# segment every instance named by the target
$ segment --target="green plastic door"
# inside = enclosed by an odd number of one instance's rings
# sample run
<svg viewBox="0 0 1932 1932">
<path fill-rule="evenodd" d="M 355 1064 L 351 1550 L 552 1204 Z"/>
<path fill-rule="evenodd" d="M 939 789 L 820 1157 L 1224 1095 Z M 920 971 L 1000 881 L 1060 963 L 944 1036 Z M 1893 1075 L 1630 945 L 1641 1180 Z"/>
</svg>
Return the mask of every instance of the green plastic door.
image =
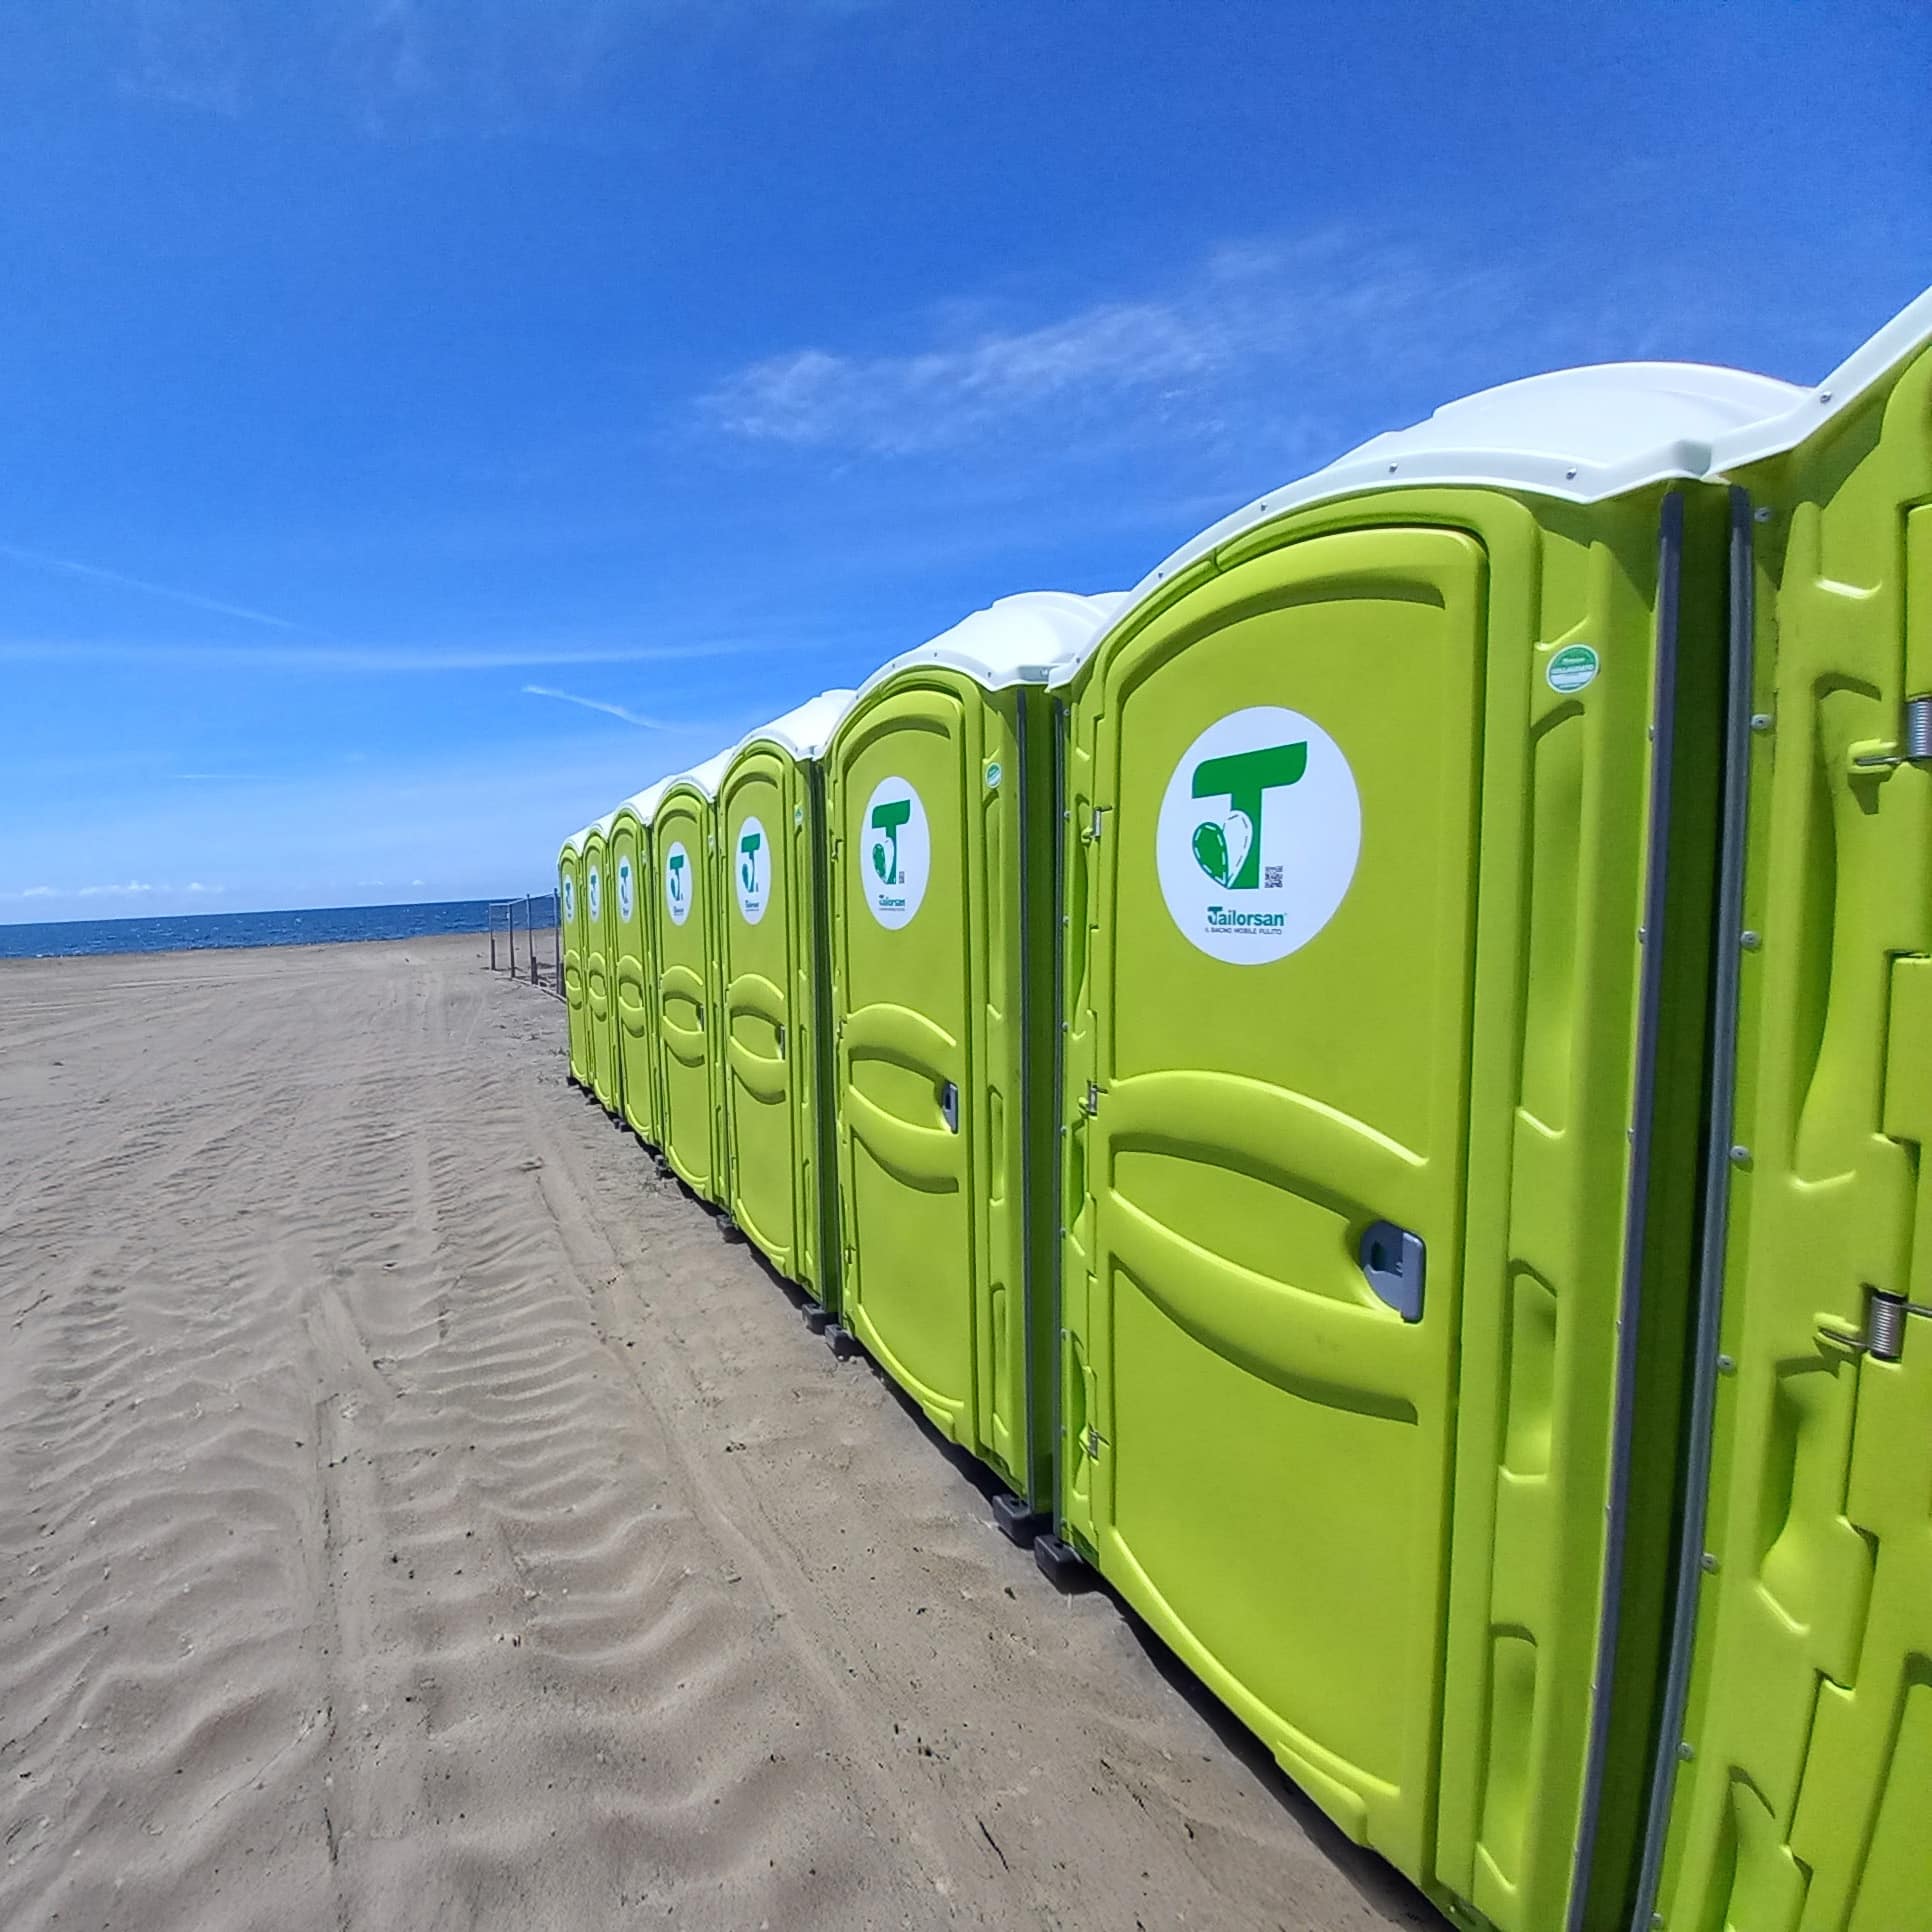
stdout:
<svg viewBox="0 0 1932 1932">
<path fill-rule="evenodd" d="M 1478 543 L 1451 531 L 1381 528 L 1313 538 L 1224 572 L 1158 617 L 1088 685 L 1073 718 L 1095 761 L 1088 971 L 1075 999 L 1088 1113 L 1082 1121 L 1093 1277 L 1065 1283 L 1087 1350 L 1069 1389 L 1070 1480 L 1102 1571 L 1343 1827 L 1413 1874 L 1425 1870 L 1432 1830 L 1465 1124 L 1485 567 Z"/>
<path fill-rule="evenodd" d="M 715 1016 L 711 1010 L 711 962 L 709 954 L 713 888 L 708 841 L 710 806 L 689 788 L 672 791 L 660 802 L 651 833 L 657 873 L 657 1023 L 660 1046 L 660 1148 L 675 1173 L 700 1196 L 715 1201 L 713 1066 Z"/>
<path fill-rule="evenodd" d="M 792 907 L 789 766 L 778 752 L 759 750 L 735 764 L 721 792 L 717 814 L 722 832 L 721 955 L 724 1120 L 730 1159 L 729 1209 L 735 1222 L 783 1274 L 795 1277 L 798 1267 L 796 1119 L 792 1058 L 801 1045 L 790 1008 Z"/>
<path fill-rule="evenodd" d="M 616 1012 L 622 1106 L 626 1122 L 648 1142 L 655 1139 L 652 1068 L 654 1031 L 649 981 L 650 953 L 648 922 L 652 901 L 642 859 L 643 841 L 638 821 L 622 816 L 612 828 L 608 849 L 613 940 L 612 988 Z"/>
<path fill-rule="evenodd" d="M 912 1395 L 942 1434 L 972 1446 L 975 1415 L 971 1109 L 961 1103 L 971 1077 L 965 825 L 969 761 L 962 699 L 923 686 L 887 697 L 845 726 L 834 748 L 837 820 L 833 851 L 834 983 L 845 1316 L 864 1347 Z"/>
<path fill-rule="evenodd" d="M 559 866 L 558 904 L 563 945 L 563 971 L 567 1018 L 568 1058 L 570 1077 L 586 1088 L 592 1083 L 581 902 L 581 856 L 575 852 L 565 855 Z"/>
<path fill-rule="evenodd" d="M 591 1085 L 597 1099 L 609 1112 L 618 1112 L 620 1071 L 617 1061 L 616 1021 L 612 975 L 607 843 L 602 833 L 594 833 L 586 842 L 584 860 L 584 904 L 587 1007 L 592 1044 Z"/>
</svg>

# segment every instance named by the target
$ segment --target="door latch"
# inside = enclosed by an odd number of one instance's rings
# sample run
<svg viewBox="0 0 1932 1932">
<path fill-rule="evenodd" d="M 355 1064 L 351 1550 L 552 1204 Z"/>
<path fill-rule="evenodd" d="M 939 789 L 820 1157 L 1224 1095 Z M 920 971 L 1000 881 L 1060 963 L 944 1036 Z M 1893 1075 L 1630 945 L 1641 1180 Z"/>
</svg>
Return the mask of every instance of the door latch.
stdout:
<svg viewBox="0 0 1932 1932">
<path fill-rule="evenodd" d="M 1357 1260 L 1372 1292 L 1408 1323 L 1418 1322 L 1422 1317 L 1426 1263 L 1426 1245 L 1420 1236 L 1385 1220 L 1371 1223 L 1362 1236 Z"/>
<path fill-rule="evenodd" d="M 959 1094 L 957 1083 L 949 1081 L 942 1086 L 940 1097 L 940 1107 L 948 1129 L 951 1133 L 958 1134 L 958 1108 Z"/>
</svg>

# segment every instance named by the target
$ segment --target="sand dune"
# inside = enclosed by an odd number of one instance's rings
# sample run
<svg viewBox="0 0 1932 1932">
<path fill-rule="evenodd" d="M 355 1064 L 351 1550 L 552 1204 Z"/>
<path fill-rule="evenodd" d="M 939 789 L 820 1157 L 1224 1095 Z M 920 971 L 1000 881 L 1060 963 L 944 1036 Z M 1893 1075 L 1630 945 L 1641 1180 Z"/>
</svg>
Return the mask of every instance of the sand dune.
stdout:
<svg viewBox="0 0 1932 1932">
<path fill-rule="evenodd" d="M 865 1363 L 836 1364 L 765 1271 L 564 1083 L 559 1005 L 482 971 L 475 941 L 0 965 L 0 1926 L 211 1928 L 1133 1926 L 1360 1928 L 1437 1922 L 1380 1864 L 1343 1843 L 1102 1594 L 1063 1600 L 995 1530 L 982 1491 Z"/>
</svg>

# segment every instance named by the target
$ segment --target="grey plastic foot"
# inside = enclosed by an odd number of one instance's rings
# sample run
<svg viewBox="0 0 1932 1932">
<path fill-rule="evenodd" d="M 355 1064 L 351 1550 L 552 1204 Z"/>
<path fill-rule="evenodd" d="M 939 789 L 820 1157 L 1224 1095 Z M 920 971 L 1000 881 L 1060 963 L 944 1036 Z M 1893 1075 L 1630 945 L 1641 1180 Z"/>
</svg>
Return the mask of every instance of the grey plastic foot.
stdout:
<svg viewBox="0 0 1932 1932">
<path fill-rule="evenodd" d="M 1050 1520 L 1046 1513 L 1032 1509 L 1018 1497 L 1003 1492 L 994 1495 L 991 1500 L 996 1525 L 1008 1539 L 1021 1548 L 1031 1547 L 1039 1536 L 1051 1529 Z"/>
<path fill-rule="evenodd" d="M 860 1353 L 860 1347 L 855 1337 L 844 1327 L 828 1320 L 823 1330 L 823 1337 L 834 1356 L 841 1361 Z"/>
<path fill-rule="evenodd" d="M 815 1334 L 823 1335 L 830 1323 L 831 1318 L 825 1309 L 818 1304 L 807 1302 L 802 1311 L 803 1319 L 807 1327 Z"/>
<path fill-rule="evenodd" d="M 1093 1571 L 1076 1550 L 1055 1534 L 1038 1535 L 1033 1546 L 1038 1567 L 1062 1594 L 1071 1594 L 1091 1588 L 1095 1580 Z"/>
</svg>

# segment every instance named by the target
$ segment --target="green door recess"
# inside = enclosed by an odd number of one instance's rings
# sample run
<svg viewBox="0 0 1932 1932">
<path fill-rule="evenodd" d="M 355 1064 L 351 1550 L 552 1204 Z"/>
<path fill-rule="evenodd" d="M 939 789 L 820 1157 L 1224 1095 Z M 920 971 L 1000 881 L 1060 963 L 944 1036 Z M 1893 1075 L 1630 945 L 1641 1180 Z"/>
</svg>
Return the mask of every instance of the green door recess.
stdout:
<svg viewBox="0 0 1932 1932">
<path fill-rule="evenodd" d="M 584 859 L 584 903 L 587 1004 L 590 1031 L 593 1041 L 592 1088 L 599 1102 L 614 1115 L 620 1110 L 620 1073 L 611 950 L 612 924 L 608 873 L 609 867 L 606 832 L 599 826 L 586 837 Z"/>
<path fill-rule="evenodd" d="M 592 1083 L 581 902 L 581 854 L 574 841 L 565 847 L 559 862 L 558 909 L 563 948 L 563 971 L 567 1018 L 568 1058 L 570 1078 L 585 1088 Z"/>
<path fill-rule="evenodd" d="M 1924 351 L 1795 449 L 1735 477 L 1748 492 L 1756 594 L 1749 805 L 1733 1120 L 1713 1126 L 1741 1151 L 1731 1169 L 1711 1462 L 1688 1707 L 1660 1767 L 1674 1782 L 1656 1924 L 1678 1932 L 1880 1932 L 1932 1923 L 1932 806 L 1932 351 Z"/>
<path fill-rule="evenodd" d="M 614 819 L 608 842 L 613 948 L 613 990 L 616 1012 L 622 1106 L 626 1122 L 648 1143 L 655 1144 L 653 1021 L 650 982 L 652 951 L 649 927 L 653 898 L 645 866 L 646 836 L 637 817 L 622 808 Z"/>
<path fill-rule="evenodd" d="M 724 835 L 720 851 L 721 971 L 724 1017 L 724 1119 L 730 1155 L 730 1213 L 739 1227 L 785 1275 L 797 1278 L 803 1217 L 794 1063 L 810 1049 L 811 1033 L 794 1020 L 794 887 L 791 864 L 792 794 L 803 787 L 791 762 L 775 749 L 751 751 L 734 764 L 720 792 L 717 814 Z"/>
<path fill-rule="evenodd" d="M 962 1099 L 971 1085 L 967 847 L 968 699 L 929 686 L 901 691 L 856 711 L 834 742 L 834 970 L 845 1318 L 866 1349 L 912 1394 L 942 1434 L 975 1445 L 975 1257 L 970 1110 Z"/>
<path fill-rule="evenodd" d="M 718 1202 L 715 1132 L 716 1023 L 713 988 L 714 883 L 710 839 L 713 807 L 695 787 L 680 782 L 666 790 L 653 820 L 651 840 L 657 871 L 657 1024 L 659 1040 L 659 1146 L 674 1172 L 703 1199 Z"/>
<path fill-rule="evenodd" d="M 1093 756 L 1097 891 L 1079 1031 L 1090 1044 L 1080 1150 L 1093 1210 L 1091 1279 L 1065 1284 L 1085 1342 L 1067 1391 L 1080 1526 L 1107 1576 L 1343 1826 L 1413 1872 L 1423 1868 L 1432 1829 L 1459 1265 L 1485 576 L 1481 546 L 1449 530 L 1372 529 L 1305 542 L 1226 572 L 1152 622 L 1082 695 L 1072 728 Z"/>
</svg>

